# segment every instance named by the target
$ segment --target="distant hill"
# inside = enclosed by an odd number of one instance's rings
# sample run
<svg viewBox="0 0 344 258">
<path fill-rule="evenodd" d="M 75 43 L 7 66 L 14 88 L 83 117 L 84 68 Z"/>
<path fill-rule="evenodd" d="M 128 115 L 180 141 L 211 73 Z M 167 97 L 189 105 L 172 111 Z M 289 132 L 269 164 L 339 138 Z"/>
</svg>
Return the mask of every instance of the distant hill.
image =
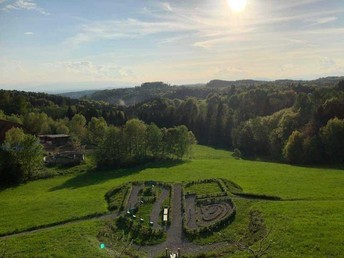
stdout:
<svg viewBox="0 0 344 258">
<path fill-rule="evenodd" d="M 226 87 L 234 85 L 235 86 L 256 86 L 264 84 L 271 83 L 270 81 L 266 81 L 250 80 L 239 80 L 235 81 L 217 80 L 212 80 L 206 84 L 206 87 L 215 88 L 222 87 Z"/>
<path fill-rule="evenodd" d="M 74 99 L 78 99 L 89 96 L 93 94 L 98 91 L 100 90 L 83 90 L 85 91 L 68 92 L 64 93 L 56 94 L 57 95 L 65 97 L 68 97 Z"/>
<path fill-rule="evenodd" d="M 86 97 L 86 98 L 97 101 L 102 101 L 117 105 L 124 106 L 130 106 L 149 100 L 156 98 L 162 97 L 174 99 L 174 98 L 183 99 L 189 97 L 193 97 L 204 98 L 212 91 L 204 88 L 205 84 L 198 84 L 178 86 L 172 86 L 162 82 L 147 82 L 139 86 L 131 88 L 124 88 L 98 91 Z"/>
<path fill-rule="evenodd" d="M 122 88 L 102 90 L 89 90 L 59 94 L 59 95 L 75 99 L 87 99 L 97 101 L 103 101 L 112 104 L 122 106 L 131 106 L 157 98 L 181 99 L 182 100 L 191 97 L 202 99 L 206 98 L 211 93 L 220 93 L 227 92 L 229 87 L 245 87 L 268 86 L 285 86 L 301 84 L 305 86 L 332 86 L 341 80 L 344 80 L 344 77 L 327 77 L 314 80 L 298 80 L 282 79 L 273 81 L 259 80 L 253 80 L 249 79 L 245 80 L 228 81 L 224 80 L 213 80 L 205 84 L 175 85 L 172 86 L 162 82 L 146 82 L 139 86 L 128 88 Z"/>
<path fill-rule="evenodd" d="M 344 75 L 340 77 L 327 77 L 321 78 L 314 80 L 300 80 L 282 79 L 273 81 L 269 81 L 251 80 L 250 79 L 246 80 L 227 81 L 225 80 L 213 80 L 207 83 L 206 87 L 214 88 L 218 88 L 232 86 L 249 86 L 270 85 L 275 85 L 284 86 L 292 84 L 297 84 L 301 83 L 308 86 L 331 86 L 340 81 L 344 79 Z"/>
</svg>

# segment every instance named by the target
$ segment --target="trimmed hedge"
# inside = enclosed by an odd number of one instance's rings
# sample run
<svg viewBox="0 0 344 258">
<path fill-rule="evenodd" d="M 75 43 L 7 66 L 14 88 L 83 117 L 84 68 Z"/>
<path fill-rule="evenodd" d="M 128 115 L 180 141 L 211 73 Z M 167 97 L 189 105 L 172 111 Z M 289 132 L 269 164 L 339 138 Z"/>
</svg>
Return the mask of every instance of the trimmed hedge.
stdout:
<svg viewBox="0 0 344 258">
<path fill-rule="evenodd" d="M 193 181 L 185 183 L 182 189 L 183 193 L 182 206 L 184 216 L 183 217 L 183 230 L 187 237 L 192 238 L 200 235 L 201 234 L 208 234 L 218 230 L 230 224 L 235 218 L 236 212 L 236 208 L 232 200 L 228 197 L 227 188 L 224 182 L 220 179 L 204 179 L 206 180 Z M 188 227 L 186 222 L 187 220 L 187 215 L 185 211 L 186 209 L 186 202 L 185 197 L 189 195 L 195 195 L 188 193 L 184 194 L 185 188 L 195 184 L 208 183 L 212 182 L 217 182 L 220 188 L 223 192 L 215 194 L 201 195 L 196 195 L 196 204 L 199 205 L 206 205 L 213 204 L 221 202 L 225 202 L 229 203 L 232 208 L 226 216 L 210 225 L 206 226 L 199 226 L 198 228 L 192 229 Z"/>
<path fill-rule="evenodd" d="M 118 229 L 124 230 L 125 233 L 130 233 L 135 243 L 140 245 L 145 244 L 149 245 L 152 244 L 156 244 L 160 242 L 164 239 L 164 231 L 161 229 L 153 229 L 153 228 L 142 223 L 137 219 L 135 220 L 126 216 L 121 216 L 116 220 L 116 225 Z"/>
<path fill-rule="evenodd" d="M 105 198 L 108 204 L 108 209 L 111 211 L 120 210 L 118 211 L 123 211 L 125 207 L 124 207 L 127 202 L 128 198 L 129 198 L 132 186 L 130 183 L 126 183 L 112 189 L 105 194 Z M 117 196 L 121 194 L 123 196 L 122 198 Z"/>
<path fill-rule="evenodd" d="M 277 196 L 268 195 L 262 194 L 244 193 L 232 193 L 238 196 L 244 197 L 252 199 L 256 199 L 269 200 L 273 200 L 277 201 L 282 200 L 282 198 Z"/>
</svg>

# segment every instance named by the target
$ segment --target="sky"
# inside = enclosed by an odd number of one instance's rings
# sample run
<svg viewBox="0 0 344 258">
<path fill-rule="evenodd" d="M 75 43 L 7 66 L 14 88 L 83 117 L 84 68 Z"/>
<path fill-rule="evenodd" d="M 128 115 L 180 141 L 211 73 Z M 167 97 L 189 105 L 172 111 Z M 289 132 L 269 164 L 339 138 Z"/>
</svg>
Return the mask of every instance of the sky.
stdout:
<svg viewBox="0 0 344 258">
<path fill-rule="evenodd" d="M 148 81 L 162 81 L 174 85 L 200 83 L 205 83 L 213 79 L 233 80 L 246 79 L 271 80 L 280 79 L 314 79 L 327 76 L 342 76 L 344 69 L 344 0 L 172 0 L 168 1 L 144 0 L 0 0 L 0 89 L 10 89 L 44 91 L 65 91 L 135 86 Z"/>
</svg>

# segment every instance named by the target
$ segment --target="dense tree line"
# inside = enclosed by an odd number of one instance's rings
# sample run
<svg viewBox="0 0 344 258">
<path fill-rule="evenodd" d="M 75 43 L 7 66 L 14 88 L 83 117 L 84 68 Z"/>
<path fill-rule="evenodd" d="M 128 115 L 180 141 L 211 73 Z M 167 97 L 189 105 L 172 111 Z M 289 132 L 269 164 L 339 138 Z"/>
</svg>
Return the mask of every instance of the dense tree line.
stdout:
<svg viewBox="0 0 344 258">
<path fill-rule="evenodd" d="M 208 95 L 206 99 L 188 98 L 184 100 L 159 98 L 143 103 L 127 109 L 129 116 L 137 117 L 149 123 L 153 122 L 160 126 L 170 127 L 184 124 L 194 132 L 197 139 L 201 144 L 215 145 L 233 149 L 237 148 L 245 157 L 267 157 L 274 160 L 290 162 L 295 164 L 322 163 L 334 163 L 343 162 L 343 152 L 338 152 L 341 158 L 333 156 L 339 149 L 336 144 L 329 144 L 330 139 L 338 138 L 336 143 L 342 144 L 341 129 L 340 125 L 344 118 L 344 82 L 341 81 L 334 86 L 330 87 L 316 87 L 299 84 L 292 84 L 281 87 L 276 87 L 265 85 L 242 87 L 229 86 Z M 328 136 L 333 133 L 337 136 Z M 294 154 L 297 149 L 299 154 Z M 295 146 L 296 142 L 300 143 Z"/>
<path fill-rule="evenodd" d="M 214 81 L 205 86 L 195 87 L 174 87 L 161 83 L 147 83 L 134 89 L 122 90 L 115 90 L 117 99 L 123 97 L 127 94 L 134 96 L 143 91 L 155 94 L 155 98 L 132 106 L 120 108 L 106 103 L 85 100 L 81 101 L 71 100 L 67 98 L 26 93 L 21 96 L 20 92 L 0 91 L 0 107 L 5 111 L 0 113 L 0 120 L 3 115 L 9 120 L 21 123 L 28 128 L 32 128 L 34 133 L 69 133 L 83 143 L 90 143 L 97 146 L 105 132 L 108 125 L 123 126 L 129 118 L 137 118 L 148 124 L 153 123 L 162 128 L 172 128 L 177 126 L 184 125 L 192 131 L 199 143 L 224 147 L 231 149 L 236 149 L 245 157 L 266 157 L 270 159 L 300 164 L 321 162 L 334 163 L 343 162 L 343 159 L 333 155 L 341 149 L 331 142 L 341 143 L 341 124 L 344 117 L 344 80 L 332 84 L 337 78 L 326 78 L 313 81 L 296 83 L 288 80 L 268 83 L 253 81 L 227 82 L 221 81 Z M 19 111 L 15 112 L 11 103 L 16 103 Z M 48 110 L 54 110 L 54 104 L 58 107 L 55 115 Z M 42 105 L 48 101 L 49 105 Z M 107 96 L 111 97 L 110 90 Z"/>
<path fill-rule="evenodd" d="M 97 162 L 99 166 L 111 167 L 115 167 L 129 164 L 138 163 L 149 160 L 181 159 L 186 156 L 190 155 L 191 146 L 197 142 L 192 132 L 188 130 L 186 126 L 179 126 L 171 128 L 163 128 L 161 129 L 154 124 L 147 125 L 143 121 L 136 119 L 131 119 L 122 127 L 116 127 L 112 126 L 105 128 L 105 132 L 99 140 L 96 155 Z"/>
<path fill-rule="evenodd" d="M 103 118 L 98 118 L 94 117 L 87 123 L 86 119 L 83 115 L 79 114 L 74 115 L 71 120 L 67 118 L 55 121 L 44 113 L 36 113 L 30 112 L 23 116 L 23 123 L 33 134 L 26 133 L 21 129 L 17 128 L 13 128 L 7 131 L 4 143 L 0 145 L 0 185 L 7 184 L 20 183 L 35 179 L 40 172 L 43 162 L 44 150 L 38 139 L 37 135 L 45 133 L 63 133 L 72 135 L 73 146 L 87 145 L 89 148 L 94 150 L 97 163 L 99 167 L 118 167 L 139 164 L 152 160 L 181 159 L 190 155 L 191 146 L 196 143 L 194 135 L 184 126 L 179 126 L 172 128 L 159 128 L 154 124 L 148 125 L 137 119 L 130 120 L 122 127 L 109 126 Z M 4 113 L 0 111 L 0 119 L 14 118 L 12 116 L 7 117 Z M 53 127 L 55 131 L 51 131 Z"/>
<path fill-rule="evenodd" d="M 86 121 L 90 121 L 94 117 L 103 117 L 107 123 L 115 125 L 122 125 L 126 122 L 127 118 L 123 109 L 107 103 L 88 100 L 77 100 L 55 95 L 50 95 L 43 93 L 39 93 L 16 91 L 12 91 L 0 90 L 0 110 L 2 110 L 5 115 L 12 116 L 10 119 L 17 122 L 23 122 L 23 116 L 30 112 L 35 113 L 43 113 L 55 120 L 67 118 L 71 120 L 74 115 L 79 114 L 83 115 L 86 119 Z"/>
<path fill-rule="evenodd" d="M 83 98 L 99 101 L 102 101 L 113 104 L 127 106 L 135 105 L 141 102 L 145 102 L 157 98 L 179 99 L 184 100 L 189 97 L 193 97 L 199 99 L 205 99 L 209 94 L 214 93 L 222 94 L 229 90 L 227 89 L 233 86 L 234 87 L 242 88 L 249 87 L 272 86 L 281 88 L 292 84 L 296 85 L 298 84 L 309 89 L 310 86 L 315 87 L 331 86 L 340 80 L 340 78 L 344 79 L 343 77 L 328 77 L 310 81 L 292 80 L 261 81 L 251 80 L 226 81 L 220 80 L 213 80 L 205 84 L 171 86 L 162 82 L 155 82 L 143 83 L 142 85 L 131 88 L 124 88 L 105 90 L 96 91 L 90 94 L 84 93 L 88 95 Z M 76 96 L 75 92 L 70 94 L 64 94 L 67 96 Z M 80 92 L 81 96 L 84 92 Z"/>
<path fill-rule="evenodd" d="M 176 99 L 159 98 L 127 109 L 128 116 L 137 117 L 148 123 L 153 122 L 162 127 L 169 127 L 177 125 L 185 125 L 194 132 L 197 139 L 201 144 L 217 145 L 225 147 L 233 147 L 232 142 L 232 131 L 236 128 L 243 122 L 255 117 L 270 115 L 279 110 L 292 106 L 296 98 L 296 94 L 292 89 L 288 88 L 264 87 L 265 86 L 258 87 L 238 88 L 232 86 L 226 89 L 221 89 L 221 94 L 216 92 L 208 95 L 205 99 L 189 98 L 184 100 Z"/>
</svg>

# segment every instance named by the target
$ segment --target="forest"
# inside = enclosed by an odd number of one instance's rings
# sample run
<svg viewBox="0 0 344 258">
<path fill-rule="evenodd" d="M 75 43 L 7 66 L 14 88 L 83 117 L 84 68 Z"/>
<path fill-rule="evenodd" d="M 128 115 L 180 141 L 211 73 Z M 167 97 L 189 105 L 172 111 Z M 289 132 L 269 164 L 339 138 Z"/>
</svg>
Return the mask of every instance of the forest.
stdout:
<svg viewBox="0 0 344 258">
<path fill-rule="evenodd" d="M 145 101 L 126 106 L 110 104 L 102 100 L 82 99 L 78 100 L 60 96 L 36 93 L 0 90 L 0 118 L 21 124 L 35 134 L 61 133 L 69 134 L 82 144 L 100 144 L 89 131 L 98 126 L 120 126 L 121 131 L 128 120 L 136 118 L 144 122 L 147 131 L 153 123 L 159 128 L 172 128 L 183 125 L 191 131 L 199 143 L 234 150 L 243 158 L 259 158 L 295 164 L 315 164 L 319 163 L 334 164 L 344 163 L 344 80 L 330 78 L 330 82 L 326 79 L 307 82 L 280 81 L 276 83 L 261 83 L 249 81 L 238 83 L 218 81 L 213 81 L 204 86 L 182 87 L 170 86 L 161 82 L 153 83 L 144 83 L 140 88 L 116 90 L 116 98 L 124 98 L 129 91 L 148 91 L 155 94 Z M 173 95 L 168 98 L 166 92 Z M 102 95 L 103 91 L 94 94 Z M 113 133 L 119 133 L 116 128 Z M 110 98 L 110 93 L 105 91 Z M 106 137 L 105 133 L 100 137 Z"/>
</svg>

